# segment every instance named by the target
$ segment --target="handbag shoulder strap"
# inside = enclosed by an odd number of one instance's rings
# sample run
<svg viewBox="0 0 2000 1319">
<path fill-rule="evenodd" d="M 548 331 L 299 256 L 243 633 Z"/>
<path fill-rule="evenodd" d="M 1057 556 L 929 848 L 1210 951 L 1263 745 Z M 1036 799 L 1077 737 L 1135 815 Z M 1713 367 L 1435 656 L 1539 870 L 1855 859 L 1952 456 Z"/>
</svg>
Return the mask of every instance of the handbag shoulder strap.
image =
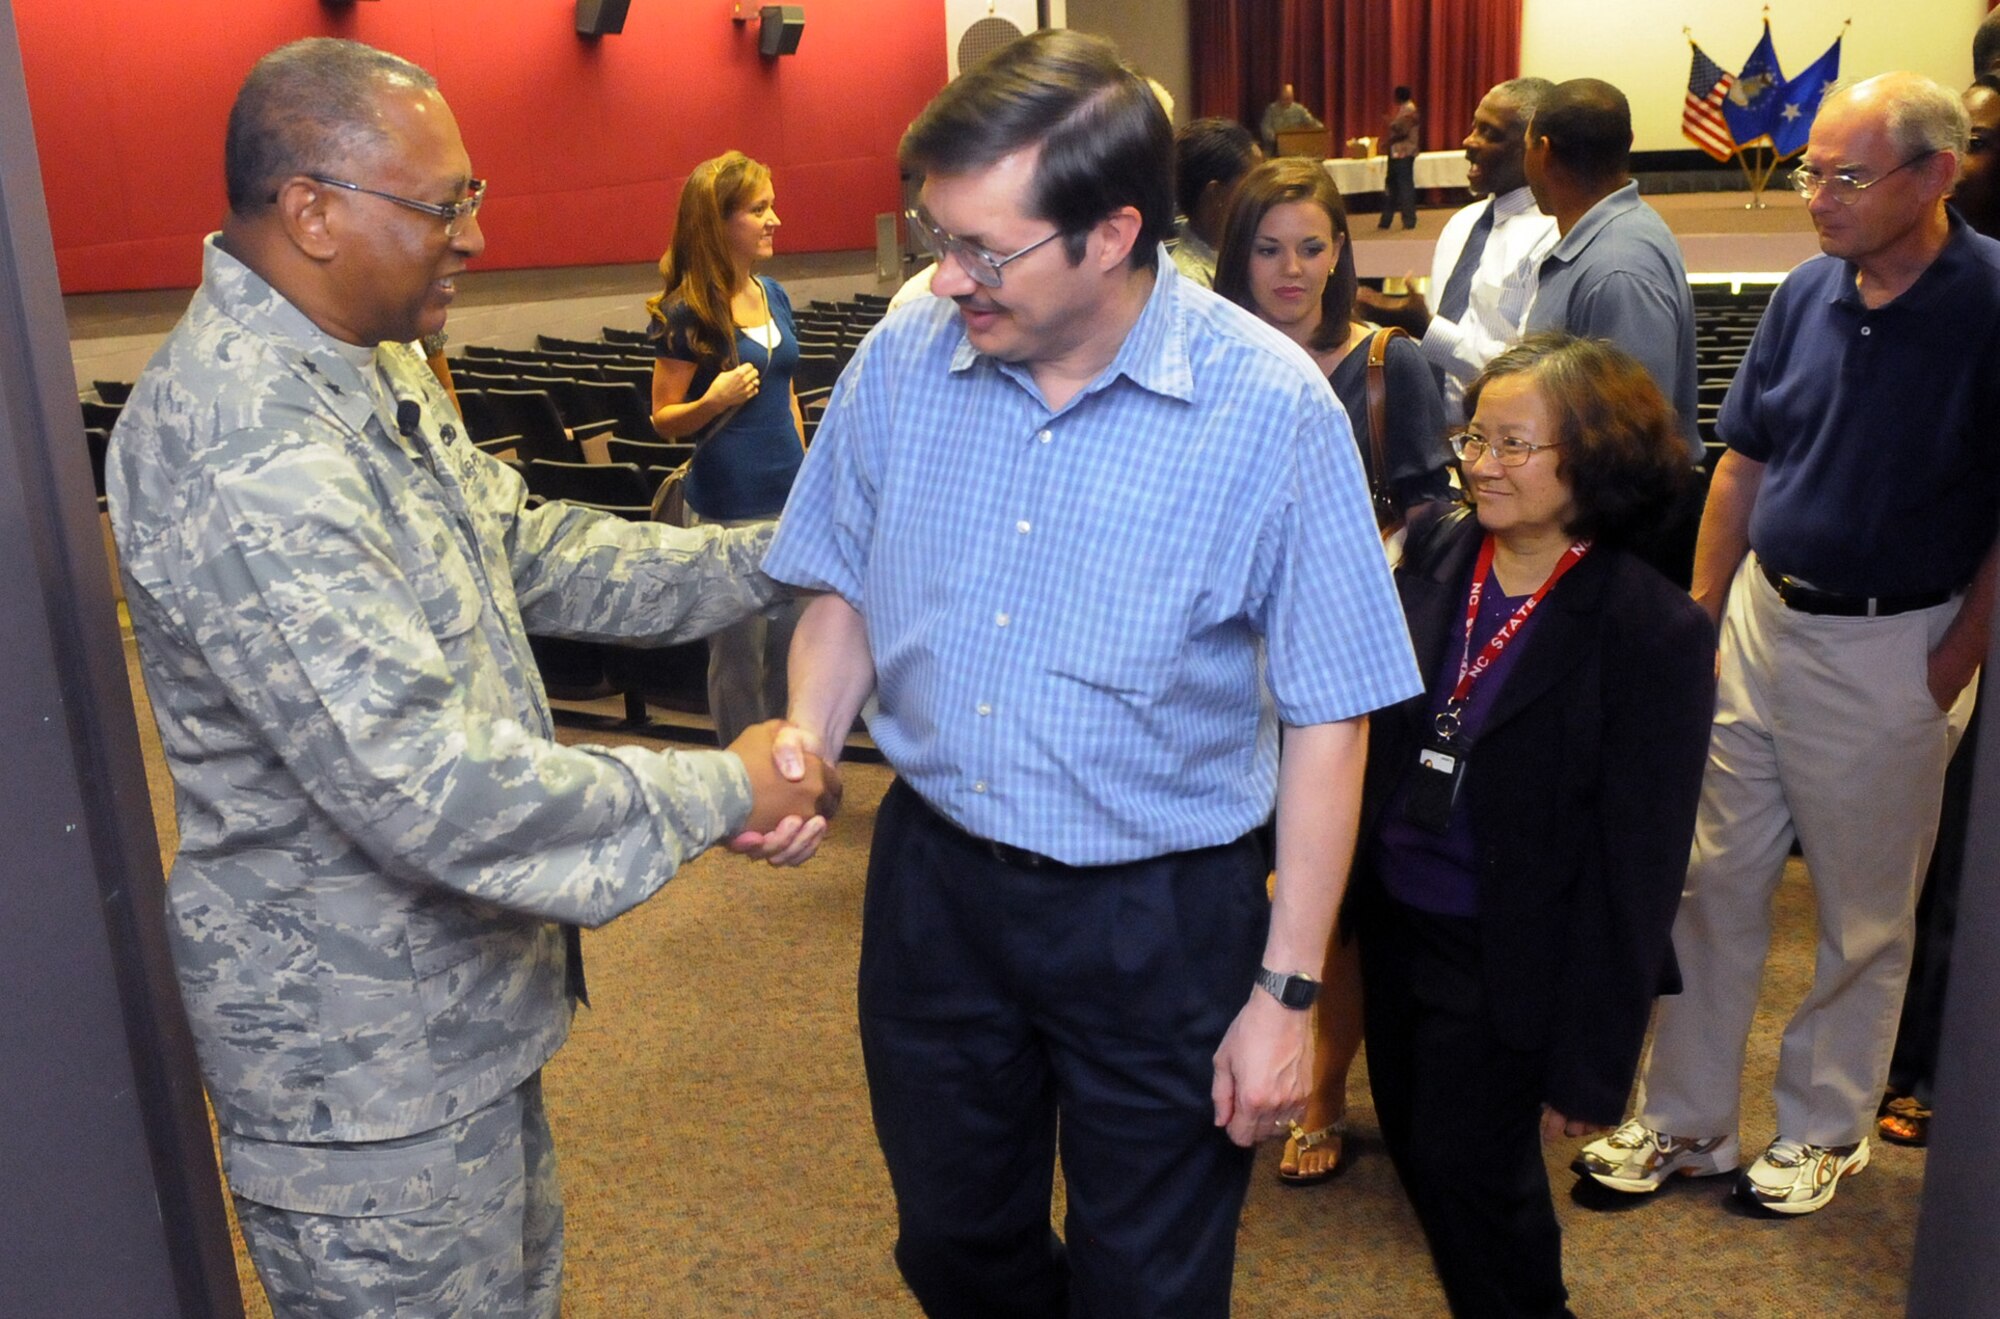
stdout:
<svg viewBox="0 0 2000 1319">
<path fill-rule="evenodd" d="M 1410 338 L 1405 331 L 1396 327 L 1385 327 L 1375 331 L 1368 341 L 1366 373 L 1366 395 L 1368 407 L 1371 493 L 1378 503 L 1393 504 L 1388 490 L 1386 448 L 1387 418 L 1387 398 L 1386 361 L 1389 343 L 1396 337 Z"/>
</svg>

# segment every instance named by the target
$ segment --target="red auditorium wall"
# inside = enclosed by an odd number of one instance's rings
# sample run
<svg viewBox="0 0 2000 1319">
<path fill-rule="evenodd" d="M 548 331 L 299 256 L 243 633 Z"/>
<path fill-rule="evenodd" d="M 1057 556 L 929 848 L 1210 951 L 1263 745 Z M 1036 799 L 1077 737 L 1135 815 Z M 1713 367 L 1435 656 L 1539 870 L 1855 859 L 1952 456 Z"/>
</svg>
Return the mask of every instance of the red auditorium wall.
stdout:
<svg viewBox="0 0 2000 1319">
<path fill-rule="evenodd" d="M 199 237 L 217 227 L 222 212 L 221 145 L 229 101 L 246 70 L 263 51 L 303 35 L 350 36 L 400 53 L 434 72 L 458 118 L 476 170 L 490 179 L 485 269 L 654 260 L 664 247 L 678 190 L 694 162 L 734 146 L 773 166 L 779 197 L 782 251 L 821 251 L 873 247 L 873 216 L 900 204 L 894 149 L 903 128 L 946 78 L 943 0 L 809 0 L 799 52 L 771 60 L 757 55 L 757 22 L 732 23 L 730 0 L 633 0 L 624 33 L 590 42 L 574 35 L 571 0 L 377 0 L 333 6 L 314 0 L 14 0 L 62 287 L 68 292 L 191 286 L 199 280 Z"/>
</svg>

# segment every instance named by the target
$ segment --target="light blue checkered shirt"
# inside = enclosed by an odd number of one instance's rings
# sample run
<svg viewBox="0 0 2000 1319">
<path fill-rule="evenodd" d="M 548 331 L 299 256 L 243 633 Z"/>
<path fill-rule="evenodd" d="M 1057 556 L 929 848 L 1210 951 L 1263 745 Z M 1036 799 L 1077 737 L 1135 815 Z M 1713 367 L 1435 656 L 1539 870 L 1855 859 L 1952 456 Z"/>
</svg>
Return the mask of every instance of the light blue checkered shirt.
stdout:
<svg viewBox="0 0 2000 1319">
<path fill-rule="evenodd" d="M 1163 254 L 1155 290 L 1112 364 L 1063 408 L 1051 413 L 1026 370 L 977 354 L 946 299 L 900 309 L 873 331 L 843 375 L 794 488 L 764 568 L 773 578 L 839 594 L 864 615 L 879 687 L 870 731 L 891 764 L 931 805 L 972 833 L 1078 864 L 1114 864 L 1232 840 L 1265 820 L 1275 800 L 1278 725 L 1334 722 L 1405 699 L 1422 687 L 1376 533 L 1349 424 L 1326 381 L 1296 346 L 1236 307 L 1181 278 Z"/>
</svg>

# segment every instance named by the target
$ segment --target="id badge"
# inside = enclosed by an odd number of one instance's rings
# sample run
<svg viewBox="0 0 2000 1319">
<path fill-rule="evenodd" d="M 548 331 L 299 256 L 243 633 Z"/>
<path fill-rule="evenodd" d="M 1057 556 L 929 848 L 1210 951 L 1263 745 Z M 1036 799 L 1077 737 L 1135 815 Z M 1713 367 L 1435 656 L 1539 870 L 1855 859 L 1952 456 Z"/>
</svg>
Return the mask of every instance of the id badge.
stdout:
<svg viewBox="0 0 2000 1319">
<path fill-rule="evenodd" d="M 1448 832 L 1455 799 L 1462 781 L 1467 761 L 1467 748 L 1432 738 L 1421 746 L 1405 798 L 1402 816 L 1407 823 L 1437 834 Z"/>
</svg>

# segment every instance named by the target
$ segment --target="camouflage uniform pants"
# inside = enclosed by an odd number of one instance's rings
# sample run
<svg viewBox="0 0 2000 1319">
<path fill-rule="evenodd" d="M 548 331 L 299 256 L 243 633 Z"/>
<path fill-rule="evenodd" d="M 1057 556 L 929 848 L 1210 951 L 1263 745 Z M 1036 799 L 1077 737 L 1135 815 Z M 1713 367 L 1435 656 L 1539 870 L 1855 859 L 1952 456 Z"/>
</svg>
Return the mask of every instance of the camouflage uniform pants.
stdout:
<svg viewBox="0 0 2000 1319">
<path fill-rule="evenodd" d="M 399 1140 L 331 1146 L 282 1145 L 225 1138 L 224 1158 L 243 1235 L 275 1315 L 354 1319 L 399 1316 L 504 1316 L 508 1319 L 555 1319 L 560 1310 L 563 1214 L 554 1153 L 537 1073 L 519 1087 L 455 1123 Z"/>
</svg>

